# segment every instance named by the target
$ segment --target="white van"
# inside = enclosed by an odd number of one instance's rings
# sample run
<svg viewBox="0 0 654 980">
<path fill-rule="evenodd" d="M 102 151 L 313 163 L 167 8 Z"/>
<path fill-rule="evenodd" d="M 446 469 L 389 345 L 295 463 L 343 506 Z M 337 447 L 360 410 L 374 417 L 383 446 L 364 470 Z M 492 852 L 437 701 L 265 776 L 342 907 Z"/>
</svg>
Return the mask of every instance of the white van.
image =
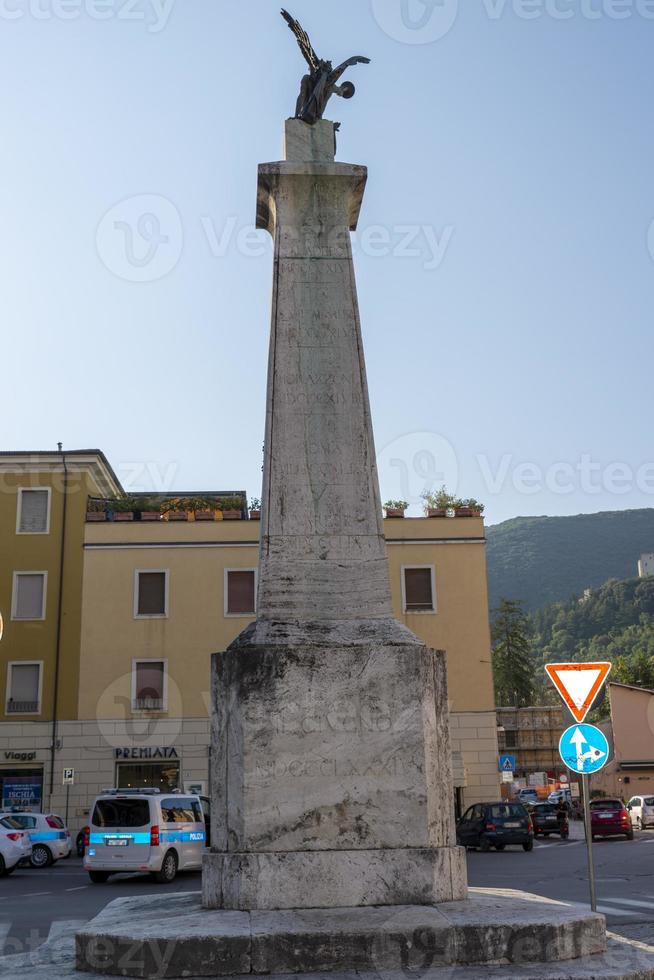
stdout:
<svg viewBox="0 0 654 980">
<path fill-rule="evenodd" d="M 171 883 L 179 870 L 196 870 L 201 868 L 207 837 L 204 816 L 199 796 L 178 792 L 163 794 L 158 790 L 126 790 L 117 789 L 104 792 L 95 801 L 87 834 L 84 865 L 93 883 L 105 883 L 112 874 L 136 872 L 151 872 L 159 883 Z"/>
<path fill-rule="evenodd" d="M 648 827 L 654 826 L 654 796 L 637 796 L 632 798 L 626 807 L 630 811 L 632 823 L 638 830 L 642 830 Z"/>
</svg>

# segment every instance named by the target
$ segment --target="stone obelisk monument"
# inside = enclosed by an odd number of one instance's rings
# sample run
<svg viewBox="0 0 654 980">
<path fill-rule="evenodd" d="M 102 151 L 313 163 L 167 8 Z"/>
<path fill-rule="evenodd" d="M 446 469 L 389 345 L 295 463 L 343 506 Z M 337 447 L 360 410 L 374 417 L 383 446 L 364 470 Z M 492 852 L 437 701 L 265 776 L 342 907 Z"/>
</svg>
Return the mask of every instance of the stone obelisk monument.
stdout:
<svg viewBox="0 0 654 980">
<path fill-rule="evenodd" d="M 465 852 L 455 845 L 445 659 L 393 619 L 350 237 L 357 223 L 366 180 L 366 168 L 335 163 L 335 126 L 321 117 L 330 95 L 352 96 L 352 83 L 337 84 L 345 67 L 368 60 L 355 57 L 336 69 L 317 57 L 300 25 L 284 11 L 309 64 L 294 119 L 286 123 L 286 160 L 259 167 L 258 225 L 269 230 L 275 242 L 273 302 L 268 387 L 258 618 L 225 652 L 213 656 L 212 849 L 204 858 L 202 905 L 193 893 L 117 900 L 76 934 L 76 965 L 80 971 L 146 978 L 315 975 L 394 970 L 426 976 L 436 966 L 477 965 L 460 976 L 485 976 L 490 965 L 502 963 L 501 976 L 654 978 L 654 954 L 616 947 L 604 958 L 607 941 L 604 917 L 518 893 L 467 894 Z"/>
<path fill-rule="evenodd" d="M 274 238 L 274 276 L 266 422 L 262 528 L 257 621 L 224 653 L 214 656 L 212 771 L 214 819 L 211 853 L 204 858 L 203 897 L 204 907 L 242 910 L 437 903 L 467 896 L 464 851 L 455 846 L 445 656 L 428 648 L 393 617 L 350 236 L 357 223 L 367 176 L 365 167 L 335 163 L 335 126 L 322 118 L 311 125 L 294 118 L 286 123 L 286 160 L 259 167 L 258 224 Z"/>
</svg>

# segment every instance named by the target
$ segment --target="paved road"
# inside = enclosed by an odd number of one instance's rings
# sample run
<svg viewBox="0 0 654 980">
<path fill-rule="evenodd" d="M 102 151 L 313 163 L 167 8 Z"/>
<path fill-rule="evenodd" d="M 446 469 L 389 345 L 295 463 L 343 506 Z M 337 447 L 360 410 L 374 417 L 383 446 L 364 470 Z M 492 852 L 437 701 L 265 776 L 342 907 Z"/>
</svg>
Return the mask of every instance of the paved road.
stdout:
<svg viewBox="0 0 654 980">
<path fill-rule="evenodd" d="M 180 892 L 201 890 L 200 872 L 180 873 L 172 886 L 159 885 L 148 875 L 118 875 L 104 885 L 92 885 L 80 859 L 72 858 L 59 862 L 48 870 L 18 869 L 9 878 L 0 878 L 0 948 L 4 955 L 33 951 L 49 937 L 53 939 L 73 924 L 79 926 L 95 916 L 106 904 L 116 898 L 154 893 L 158 890 Z"/>
<path fill-rule="evenodd" d="M 546 841 L 538 841 L 530 854 L 519 848 L 510 848 L 503 852 L 468 852 L 469 883 L 476 886 L 514 888 L 569 902 L 589 903 L 589 895 L 586 846 L 583 840 L 562 841 L 552 838 Z M 635 834 L 635 840 L 612 839 L 594 842 L 594 851 L 598 896 L 598 910 L 605 914 L 609 928 L 614 932 L 654 944 L 654 830 Z"/>
<path fill-rule="evenodd" d="M 0 879 L 0 948 L 4 955 L 32 950 L 43 942 L 87 921 L 114 898 L 170 891 L 200 891 L 200 873 L 181 874 L 172 886 L 159 886 L 148 876 L 117 876 L 104 885 L 91 885 L 79 859 L 74 858 L 42 871 L 29 869 L 16 871 L 10 878 Z M 521 848 L 489 853 L 468 852 L 468 865 L 471 885 L 520 889 L 556 899 L 583 903 L 588 901 L 586 851 L 584 842 L 579 840 L 562 842 L 554 838 L 549 841 L 538 841 L 532 853 L 525 853 Z M 654 831 L 637 834 L 633 842 L 619 840 L 595 843 L 595 851 L 600 909 L 605 914 L 612 931 L 654 944 Z"/>
</svg>

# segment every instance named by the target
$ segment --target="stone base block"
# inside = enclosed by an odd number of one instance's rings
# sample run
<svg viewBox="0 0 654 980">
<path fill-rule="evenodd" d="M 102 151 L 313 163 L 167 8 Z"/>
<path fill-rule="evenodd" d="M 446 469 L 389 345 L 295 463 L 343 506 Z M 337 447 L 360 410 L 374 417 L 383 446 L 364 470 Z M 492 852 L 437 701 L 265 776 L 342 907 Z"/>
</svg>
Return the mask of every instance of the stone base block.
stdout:
<svg viewBox="0 0 654 980">
<path fill-rule="evenodd" d="M 298 119 L 292 118 L 285 121 L 284 159 L 288 162 L 331 162 L 335 160 L 336 149 L 335 124 L 328 120 L 319 120 L 314 125 L 310 125 Z"/>
<path fill-rule="evenodd" d="M 203 869 L 203 903 L 209 909 L 323 909 L 339 907 L 406 905 L 434 905 L 446 901 L 466 899 L 467 879 L 465 850 L 459 846 L 427 849 L 407 848 L 403 849 L 238 853 L 210 853 L 205 855 Z"/>
<path fill-rule="evenodd" d="M 509 963 L 502 976 L 540 977 L 545 964 L 568 963 L 543 977 L 604 977 L 603 972 L 592 969 L 606 949 L 604 916 L 521 893 L 476 889 L 469 901 L 448 903 L 435 907 L 418 906 L 238 913 L 203 909 L 197 894 L 128 898 L 113 902 L 76 936 L 77 970 L 141 978 L 214 977 L 239 974 L 282 976 L 292 974 L 386 973 L 399 970 L 398 976 L 459 976 L 460 967 L 476 964 L 476 972 L 461 974 L 467 977 L 486 977 L 487 964 Z M 592 972 L 575 972 L 574 961 L 587 957 Z M 640 972 L 639 977 L 654 977 L 654 956 L 647 960 L 650 972 Z M 513 973 L 530 963 L 529 972 Z"/>
</svg>

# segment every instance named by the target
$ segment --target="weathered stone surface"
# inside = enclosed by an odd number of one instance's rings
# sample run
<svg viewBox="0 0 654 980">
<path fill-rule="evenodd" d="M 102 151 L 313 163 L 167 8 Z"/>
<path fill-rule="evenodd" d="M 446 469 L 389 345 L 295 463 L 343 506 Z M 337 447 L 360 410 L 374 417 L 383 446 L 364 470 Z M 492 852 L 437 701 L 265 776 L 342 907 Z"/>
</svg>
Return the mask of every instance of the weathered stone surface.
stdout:
<svg viewBox="0 0 654 980">
<path fill-rule="evenodd" d="M 95 973 L 133 977 L 227 976 L 240 973 L 249 973 L 251 969 L 251 948 L 249 915 L 237 912 L 225 912 L 218 923 L 213 915 L 202 907 L 198 895 L 184 895 L 144 898 L 125 898 L 114 901 L 83 930 L 76 934 L 76 964 L 78 970 L 89 970 Z"/>
<path fill-rule="evenodd" d="M 284 909 L 303 908 L 328 909 L 345 905 L 353 908 L 361 906 L 388 906 L 411 903 L 429 905 L 450 900 L 454 896 L 463 899 L 467 893 L 465 853 L 457 847 L 391 849 L 339 850 L 211 854 L 205 855 L 203 870 L 203 902 L 207 908 L 241 909 Z"/>
<path fill-rule="evenodd" d="M 327 120 L 319 120 L 313 126 L 295 118 L 286 119 L 285 130 L 284 155 L 286 160 L 303 161 L 315 161 L 334 162 L 336 147 L 336 139 L 334 123 Z"/>
<path fill-rule="evenodd" d="M 465 853 L 455 845 L 451 782 L 445 658 L 418 643 L 393 646 L 365 643 L 351 646 L 262 648 L 242 642 L 214 659 L 213 775 L 214 796 L 212 842 L 214 854 L 205 862 L 203 892 L 208 908 L 288 908 L 431 903 L 466 897 Z"/>
<path fill-rule="evenodd" d="M 480 889 L 466 902 L 438 906 L 312 910 L 240 913 L 203 910 L 198 895 L 157 896 L 114 901 L 77 936 L 77 963 L 82 970 L 92 963 L 98 972 L 140 977 L 225 976 L 229 965 L 239 962 L 250 974 L 278 976 L 295 973 L 340 975 L 339 971 L 377 971 L 386 976 L 397 970 L 401 976 L 430 973 L 437 967 L 448 967 L 448 976 L 455 964 L 539 964 L 592 956 L 598 965 L 606 948 L 604 918 L 581 909 L 519 893 Z M 578 976 L 572 966 L 563 969 L 561 976 Z M 533 976 L 540 976 L 541 965 L 535 966 Z"/>
</svg>

